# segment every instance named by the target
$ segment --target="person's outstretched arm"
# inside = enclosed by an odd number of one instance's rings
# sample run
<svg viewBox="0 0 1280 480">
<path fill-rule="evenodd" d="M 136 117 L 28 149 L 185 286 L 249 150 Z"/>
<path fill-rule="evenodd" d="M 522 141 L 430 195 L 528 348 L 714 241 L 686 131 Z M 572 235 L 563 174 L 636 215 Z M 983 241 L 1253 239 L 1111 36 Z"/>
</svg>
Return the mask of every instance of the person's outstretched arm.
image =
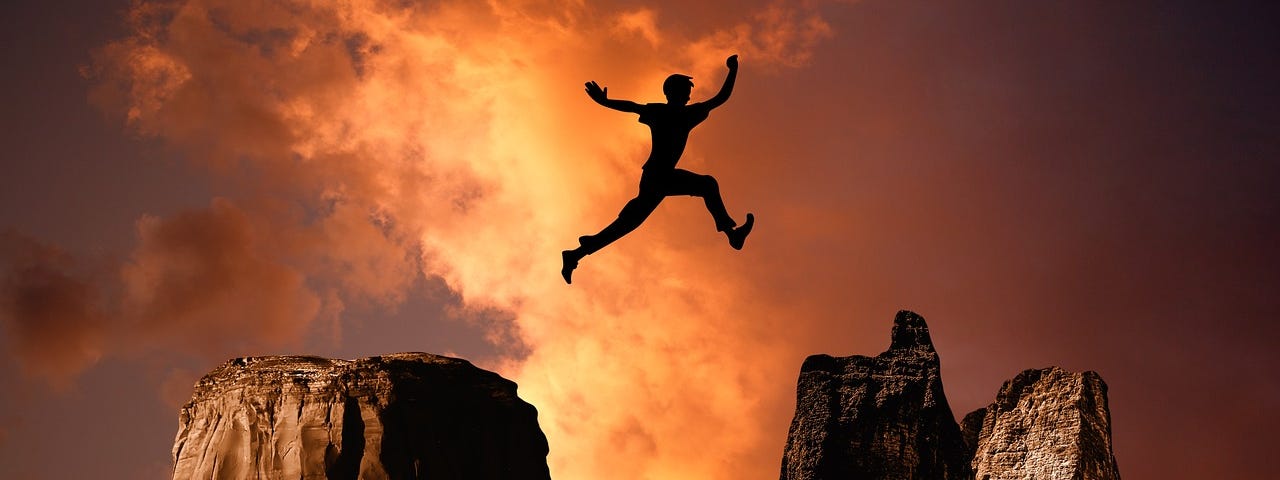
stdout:
<svg viewBox="0 0 1280 480">
<path fill-rule="evenodd" d="M 709 109 L 713 109 L 725 103 L 729 98 L 732 92 L 736 79 L 738 67 L 738 60 L 736 54 L 726 58 L 726 65 L 729 70 L 724 83 L 720 91 L 714 97 L 702 103 Z"/>
<path fill-rule="evenodd" d="M 597 103 L 608 108 L 626 112 L 639 113 L 641 106 L 634 102 L 626 100 L 612 99 L 607 98 L 607 87 L 602 88 L 594 81 L 590 81 L 585 84 L 587 94 Z"/>
</svg>

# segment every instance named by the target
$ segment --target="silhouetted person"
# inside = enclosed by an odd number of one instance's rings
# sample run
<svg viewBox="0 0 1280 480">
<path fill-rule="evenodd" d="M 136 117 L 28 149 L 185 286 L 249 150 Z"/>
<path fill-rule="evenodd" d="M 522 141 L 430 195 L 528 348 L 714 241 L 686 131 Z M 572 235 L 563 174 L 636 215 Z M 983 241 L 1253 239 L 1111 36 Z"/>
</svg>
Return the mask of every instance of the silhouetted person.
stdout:
<svg viewBox="0 0 1280 480">
<path fill-rule="evenodd" d="M 639 114 L 639 122 L 649 126 L 652 136 L 652 151 L 643 167 L 637 196 L 625 205 L 616 219 L 597 234 L 579 237 L 579 248 L 562 252 L 563 265 L 561 273 L 567 283 L 571 283 L 572 272 L 582 258 L 601 249 L 635 229 L 654 211 L 665 196 L 688 195 L 702 197 L 714 220 L 718 231 L 724 232 L 732 249 L 741 249 L 753 226 L 754 216 L 748 212 L 744 225 L 738 227 L 725 208 L 717 182 L 713 177 L 675 168 L 684 150 L 691 130 L 707 118 L 711 110 L 727 101 L 733 89 L 738 68 L 737 55 L 732 55 L 726 61 L 729 72 L 719 93 L 707 101 L 688 105 L 693 84 L 691 77 L 674 73 L 663 82 L 663 90 L 668 103 L 653 103 L 642 105 L 626 100 L 608 99 L 606 89 L 592 81 L 585 84 L 587 94 L 600 105 L 616 110 Z"/>
</svg>

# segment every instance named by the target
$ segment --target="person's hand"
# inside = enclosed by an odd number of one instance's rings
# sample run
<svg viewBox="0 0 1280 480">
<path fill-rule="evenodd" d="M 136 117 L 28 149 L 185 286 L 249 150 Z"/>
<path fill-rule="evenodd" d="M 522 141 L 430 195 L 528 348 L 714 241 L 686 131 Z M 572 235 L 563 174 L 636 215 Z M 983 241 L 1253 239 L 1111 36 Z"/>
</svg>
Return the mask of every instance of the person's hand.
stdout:
<svg viewBox="0 0 1280 480">
<path fill-rule="evenodd" d="M 607 87 L 602 88 L 594 81 L 590 81 L 585 84 L 587 94 L 595 101 L 598 103 L 603 103 L 607 98 Z"/>
<path fill-rule="evenodd" d="M 735 54 L 728 57 L 726 61 L 727 67 L 732 70 L 736 70 L 738 67 L 738 55 Z"/>
</svg>

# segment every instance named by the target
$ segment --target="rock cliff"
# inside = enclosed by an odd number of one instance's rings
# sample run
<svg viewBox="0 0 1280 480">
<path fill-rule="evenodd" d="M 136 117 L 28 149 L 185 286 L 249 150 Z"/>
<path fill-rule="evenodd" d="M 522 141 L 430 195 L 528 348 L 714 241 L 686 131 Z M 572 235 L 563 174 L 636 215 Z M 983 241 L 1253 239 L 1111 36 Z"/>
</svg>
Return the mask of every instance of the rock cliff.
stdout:
<svg viewBox="0 0 1280 480">
<path fill-rule="evenodd" d="M 192 400 L 182 408 L 173 453 L 175 479 L 445 479 L 468 480 L 499 479 L 548 479 L 546 439 L 538 426 L 536 409 L 516 396 L 516 385 L 492 372 L 478 369 L 465 360 L 420 353 L 406 353 L 348 361 L 299 356 L 254 357 L 231 360 L 204 377 L 196 386 Z"/>
<path fill-rule="evenodd" d="M 854 356 L 849 357 L 811 356 L 802 365 L 797 390 L 797 407 L 784 452 L 781 480 L 855 479 L 919 479 L 942 480 L 972 478 L 962 435 L 945 397 L 940 376 L 940 364 L 923 317 L 903 310 L 895 317 L 890 348 L 876 357 Z"/>
<path fill-rule="evenodd" d="M 977 478 L 984 480 L 1022 479 L 1060 479 L 1115 480 L 1120 479 L 1111 444 L 1111 432 L 1106 385 L 1096 372 L 1071 373 L 1056 367 L 1026 370 L 1004 384 L 994 403 L 965 417 L 965 433 L 975 451 L 972 463 Z"/>
<path fill-rule="evenodd" d="M 958 426 L 943 394 L 939 361 L 923 317 L 904 310 L 895 317 L 890 348 L 875 357 L 853 356 L 849 357 L 811 356 L 802 365 L 797 388 L 797 406 L 784 452 L 781 480 L 940 480 L 961 479 L 998 480 L 1119 480 L 1111 447 L 1110 421 L 1105 384 L 1095 372 L 1073 373 L 1057 368 L 1028 370 L 1003 385 L 994 404 L 965 416 L 963 430 Z"/>
</svg>

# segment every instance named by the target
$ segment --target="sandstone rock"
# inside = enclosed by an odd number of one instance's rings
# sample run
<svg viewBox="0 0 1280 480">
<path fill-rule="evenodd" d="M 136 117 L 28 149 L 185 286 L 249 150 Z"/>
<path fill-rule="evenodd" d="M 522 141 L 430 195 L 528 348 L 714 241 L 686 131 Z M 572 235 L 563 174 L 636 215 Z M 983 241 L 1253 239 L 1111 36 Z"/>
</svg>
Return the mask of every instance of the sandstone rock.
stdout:
<svg viewBox="0 0 1280 480">
<path fill-rule="evenodd" d="M 979 434 L 981 430 L 986 410 L 985 408 L 981 408 L 966 415 L 961 422 L 961 428 L 965 445 L 965 457 L 972 459 L 978 447 Z"/>
<path fill-rule="evenodd" d="M 939 360 L 923 318 L 903 310 L 895 318 L 890 349 L 873 358 L 858 356 L 839 358 L 822 355 L 808 357 L 802 367 L 797 389 L 797 408 L 783 456 L 781 480 L 895 480 L 910 479 L 933 480 L 961 479 L 1000 480 L 1120 480 L 1112 448 L 1106 385 L 1095 372 L 1071 373 L 1056 367 L 1025 371 L 1002 386 L 994 404 L 964 416 L 963 431 L 955 421 L 946 400 L 939 374 Z"/>
<path fill-rule="evenodd" d="M 965 437 L 976 439 L 972 464 L 977 480 L 1043 479 L 1116 480 L 1120 479 L 1111 444 L 1110 415 L 1107 402 L 1107 386 L 1096 372 L 1074 373 L 1053 367 L 1024 371 L 1003 385 L 994 403 L 965 417 Z"/>
<path fill-rule="evenodd" d="M 251 357 L 232 360 L 205 376 L 196 386 L 192 400 L 182 408 L 173 453 L 175 479 L 453 479 L 460 480 L 503 479 L 548 479 L 546 439 L 538 426 L 535 408 L 516 397 L 516 385 L 492 372 L 481 370 L 464 360 L 419 353 L 406 353 L 348 361 L 300 356 Z"/>
<path fill-rule="evenodd" d="M 963 438 L 945 397 L 940 376 L 940 364 L 923 317 L 902 310 L 895 318 L 889 350 L 875 357 L 814 355 L 806 359 L 801 369 L 797 390 L 797 407 L 785 449 L 781 473 L 781 480 L 892 479 L 944 480 L 972 478 Z"/>
</svg>

